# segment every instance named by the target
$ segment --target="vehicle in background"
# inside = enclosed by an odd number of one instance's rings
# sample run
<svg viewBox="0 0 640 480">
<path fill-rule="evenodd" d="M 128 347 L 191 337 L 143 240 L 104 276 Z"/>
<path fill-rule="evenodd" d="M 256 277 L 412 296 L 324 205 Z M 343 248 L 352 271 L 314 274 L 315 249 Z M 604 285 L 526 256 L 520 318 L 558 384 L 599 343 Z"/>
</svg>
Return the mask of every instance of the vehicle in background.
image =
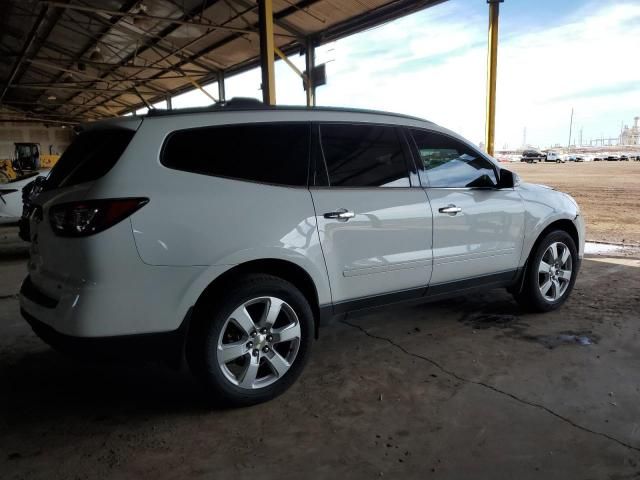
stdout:
<svg viewBox="0 0 640 480">
<path fill-rule="evenodd" d="M 595 156 L 593 159 L 594 162 L 603 161 L 603 158 L 605 157 L 599 156 Z"/>
<path fill-rule="evenodd" d="M 619 157 L 615 155 L 608 155 L 605 160 L 608 161 L 619 161 Z"/>
<path fill-rule="evenodd" d="M 566 162 L 562 155 L 557 152 L 553 151 L 548 151 L 545 156 L 544 159 L 545 162 L 551 162 L 562 163 Z"/>
<path fill-rule="evenodd" d="M 623 154 L 619 158 L 620 161 L 629 161 L 629 157 L 628 156 Z"/>
<path fill-rule="evenodd" d="M 532 163 L 544 161 L 545 155 L 541 152 L 537 150 L 532 149 L 528 149 L 523 151 L 520 162 Z"/>
<path fill-rule="evenodd" d="M 57 162 L 61 155 L 54 154 L 42 154 L 40 150 L 40 143 L 34 143 L 16 142 L 14 145 L 14 151 L 13 158 L 0 160 L 0 184 L 32 176 L 42 169 L 50 170 Z"/>
<path fill-rule="evenodd" d="M 577 162 L 584 162 L 586 159 L 586 157 L 582 155 L 578 155 L 574 156 L 574 161 Z"/>
<path fill-rule="evenodd" d="M 43 170 L 38 172 L 34 172 L 27 176 L 19 179 L 10 181 L 6 183 L 0 184 L 0 224 L 19 222 L 23 212 L 23 189 L 33 182 L 37 178 L 45 178 L 48 174 L 50 170 Z"/>
</svg>

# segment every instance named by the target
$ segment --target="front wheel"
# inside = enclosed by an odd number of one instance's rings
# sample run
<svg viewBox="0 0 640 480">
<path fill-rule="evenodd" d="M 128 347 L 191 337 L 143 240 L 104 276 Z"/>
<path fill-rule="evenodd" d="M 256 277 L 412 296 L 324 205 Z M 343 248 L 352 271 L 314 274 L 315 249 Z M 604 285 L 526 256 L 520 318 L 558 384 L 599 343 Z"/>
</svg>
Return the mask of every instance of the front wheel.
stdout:
<svg viewBox="0 0 640 480">
<path fill-rule="evenodd" d="M 561 229 L 549 233 L 544 237 L 530 257 L 525 275 L 523 286 L 521 291 L 515 294 L 516 301 L 524 307 L 532 311 L 545 312 L 557 309 L 566 301 L 575 283 L 579 263 L 576 246 L 570 235 Z"/>
<path fill-rule="evenodd" d="M 212 395 L 213 400 L 226 406 L 247 406 L 267 401 L 281 394 L 293 384 L 302 371 L 309 355 L 314 329 L 313 313 L 304 295 L 289 282 L 269 275 L 251 275 L 241 279 L 223 294 L 204 301 L 196 307 L 196 326 L 192 335 L 188 358 L 192 370 L 201 379 Z"/>
</svg>

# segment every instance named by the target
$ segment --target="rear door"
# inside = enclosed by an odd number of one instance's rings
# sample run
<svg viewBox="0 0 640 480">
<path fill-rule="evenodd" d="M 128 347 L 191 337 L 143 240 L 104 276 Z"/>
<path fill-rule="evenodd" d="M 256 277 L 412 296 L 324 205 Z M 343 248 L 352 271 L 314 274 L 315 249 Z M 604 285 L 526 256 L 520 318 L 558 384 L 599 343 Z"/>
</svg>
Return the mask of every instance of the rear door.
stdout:
<svg viewBox="0 0 640 480">
<path fill-rule="evenodd" d="M 415 170 L 412 187 L 410 150 L 402 131 L 397 127 L 366 124 L 325 123 L 318 126 L 316 132 L 315 172 L 311 191 L 315 207 L 319 236 L 328 271 L 334 304 L 339 312 L 341 304 L 358 299 L 364 306 L 423 295 L 431 275 L 432 217 L 425 193 L 419 186 Z"/>
<path fill-rule="evenodd" d="M 419 161 L 419 172 L 434 214 L 433 248 L 434 262 L 431 286 L 489 276 L 497 280 L 504 280 L 512 277 L 519 263 L 524 237 L 524 204 L 515 189 L 497 189 L 498 174 L 496 166 L 468 145 L 450 136 L 429 130 L 411 129 L 410 133 L 414 140 Z"/>
</svg>

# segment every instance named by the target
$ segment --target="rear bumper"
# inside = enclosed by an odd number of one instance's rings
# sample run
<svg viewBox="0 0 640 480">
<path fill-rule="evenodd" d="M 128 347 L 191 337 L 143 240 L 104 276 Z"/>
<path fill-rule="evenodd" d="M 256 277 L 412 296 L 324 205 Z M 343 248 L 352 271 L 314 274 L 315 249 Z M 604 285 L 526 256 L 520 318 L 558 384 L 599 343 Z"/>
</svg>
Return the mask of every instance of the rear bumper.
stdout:
<svg viewBox="0 0 640 480">
<path fill-rule="evenodd" d="M 191 310 L 190 310 L 179 328 L 175 331 L 149 334 L 128 335 L 107 337 L 79 337 L 63 334 L 21 309 L 21 313 L 38 337 L 58 351 L 70 354 L 88 356 L 107 359 L 159 359 L 175 365 L 180 365 L 182 359 L 189 326 Z"/>
</svg>

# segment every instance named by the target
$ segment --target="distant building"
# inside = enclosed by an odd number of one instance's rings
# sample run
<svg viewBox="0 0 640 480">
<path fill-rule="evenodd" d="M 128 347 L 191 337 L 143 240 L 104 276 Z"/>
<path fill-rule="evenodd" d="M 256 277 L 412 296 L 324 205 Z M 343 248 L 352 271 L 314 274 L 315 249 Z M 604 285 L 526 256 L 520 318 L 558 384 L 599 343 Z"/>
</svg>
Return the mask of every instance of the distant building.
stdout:
<svg viewBox="0 0 640 480">
<path fill-rule="evenodd" d="M 620 139 L 620 143 L 623 145 L 640 145 L 640 127 L 638 124 L 640 117 L 636 116 L 634 119 L 634 126 L 630 128 L 625 125 L 622 131 Z"/>
</svg>

